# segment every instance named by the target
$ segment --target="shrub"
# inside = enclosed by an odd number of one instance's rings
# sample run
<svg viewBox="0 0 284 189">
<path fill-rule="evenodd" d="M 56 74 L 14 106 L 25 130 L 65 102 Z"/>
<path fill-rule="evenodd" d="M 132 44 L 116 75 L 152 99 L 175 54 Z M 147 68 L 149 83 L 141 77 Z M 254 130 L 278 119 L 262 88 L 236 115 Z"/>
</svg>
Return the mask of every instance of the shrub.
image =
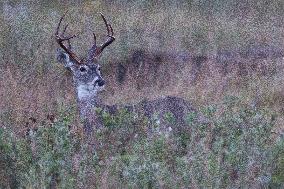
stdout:
<svg viewBox="0 0 284 189">
<path fill-rule="evenodd" d="M 27 138 L 17 138 L 9 128 L 0 128 L 0 134 L 1 168 L 0 172 L 2 176 L 0 184 L 1 188 L 24 188 L 45 188 L 55 184 L 60 188 L 75 188 L 84 186 L 132 188 L 186 188 L 190 186 L 200 188 L 228 188 L 239 187 L 244 188 L 252 186 L 257 187 L 283 187 L 284 176 L 283 151 L 283 137 L 276 140 L 270 135 L 278 117 L 263 108 L 244 104 L 242 100 L 237 98 L 228 98 L 221 104 L 211 105 L 201 110 L 206 117 L 207 122 L 195 122 L 196 114 L 188 114 L 187 125 L 180 128 L 180 132 L 170 131 L 166 133 L 160 132 L 148 133 L 148 127 L 160 127 L 157 124 L 124 109 L 113 115 L 102 110 L 98 110 L 105 124 L 103 128 L 96 130 L 95 146 L 91 154 L 87 145 L 78 133 L 71 131 L 70 124 L 73 118 L 71 114 L 62 114 L 58 120 L 52 123 L 43 122 L 39 124 L 36 133 L 32 130 Z M 173 117 L 168 113 L 165 117 L 171 122 Z"/>
</svg>

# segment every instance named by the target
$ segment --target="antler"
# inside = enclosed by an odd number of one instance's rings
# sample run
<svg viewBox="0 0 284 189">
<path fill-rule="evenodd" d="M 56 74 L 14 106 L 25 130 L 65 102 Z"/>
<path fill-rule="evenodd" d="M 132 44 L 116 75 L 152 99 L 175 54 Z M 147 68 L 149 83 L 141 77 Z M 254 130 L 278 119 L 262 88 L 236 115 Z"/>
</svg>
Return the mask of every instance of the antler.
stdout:
<svg viewBox="0 0 284 189">
<path fill-rule="evenodd" d="M 67 12 L 60 18 L 60 20 L 57 27 L 55 35 L 57 43 L 59 44 L 62 49 L 64 49 L 65 52 L 74 60 L 79 64 L 83 63 L 79 59 L 73 51 L 72 53 L 70 39 L 74 38 L 75 37 L 77 36 L 75 35 L 68 37 L 64 37 L 65 32 L 68 26 L 68 24 L 65 26 L 63 31 L 61 35 L 60 36 L 59 31 L 61 23 Z M 68 42 L 68 47 L 65 46 L 63 42 L 66 41 Z"/>
<path fill-rule="evenodd" d="M 95 33 L 93 33 L 94 41 L 94 43 L 90 50 L 89 49 L 88 56 L 88 60 L 90 61 L 94 61 L 94 59 L 98 57 L 101 54 L 105 47 L 109 46 L 115 39 L 115 37 L 113 35 L 113 29 L 111 25 L 107 22 L 103 14 L 101 13 L 100 13 L 103 20 L 106 26 L 107 30 L 107 38 L 105 42 L 98 47 L 97 48 L 96 41 L 96 37 Z"/>
</svg>

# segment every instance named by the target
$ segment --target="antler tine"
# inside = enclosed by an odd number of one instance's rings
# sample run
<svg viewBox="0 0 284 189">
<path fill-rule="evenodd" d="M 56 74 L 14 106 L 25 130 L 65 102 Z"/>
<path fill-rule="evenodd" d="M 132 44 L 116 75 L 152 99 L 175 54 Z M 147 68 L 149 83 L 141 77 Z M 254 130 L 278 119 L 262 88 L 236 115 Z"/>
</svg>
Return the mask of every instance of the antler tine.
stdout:
<svg viewBox="0 0 284 189">
<path fill-rule="evenodd" d="M 59 23 L 58 23 L 55 35 L 57 36 L 59 33 L 59 29 L 62 21 L 64 17 L 64 14 L 60 19 Z"/>
<path fill-rule="evenodd" d="M 68 24 L 66 24 L 66 27 L 65 25 L 64 29 L 62 33 L 62 37 L 64 35 L 66 30 L 68 26 Z"/>
<path fill-rule="evenodd" d="M 115 37 L 113 35 L 113 29 L 112 27 L 107 21 L 102 13 L 100 13 L 101 16 L 104 22 L 107 29 L 107 37 L 108 37 L 104 43 L 98 47 L 97 48 L 96 41 L 96 36 L 93 32 L 94 38 L 94 43 L 90 50 L 89 49 L 88 58 L 91 62 L 92 61 L 100 55 L 105 47 L 109 46 L 115 39 Z"/>
<path fill-rule="evenodd" d="M 103 49 L 112 43 L 115 39 L 113 35 L 113 30 L 111 25 L 109 24 L 108 23 L 105 18 L 103 14 L 101 13 L 100 13 L 103 20 L 106 26 L 108 34 L 107 35 L 108 37 L 106 41 L 100 46 L 102 52 L 103 50 Z"/>
<path fill-rule="evenodd" d="M 61 17 L 56 30 L 55 34 L 56 40 L 57 42 L 64 51 L 74 60 L 79 64 L 83 63 L 79 60 L 79 59 L 74 52 L 71 51 L 71 46 L 70 39 L 74 38 L 75 37 L 77 36 L 75 35 L 68 37 L 64 37 L 64 34 L 68 26 L 68 23 L 65 27 L 60 37 L 59 33 L 60 27 L 60 26 L 67 12 L 67 10 L 64 15 Z M 68 47 L 65 46 L 63 42 L 66 41 L 68 42 Z"/>
<path fill-rule="evenodd" d="M 96 47 L 96 35 L 93 31 L 94 44 Z"/>
<path fill-rule="evenodd" d="M 105 18 L 103 14 L 101 13 L 100 13 L 103 20 L 106 26 L 108 34 L 108 36 L 110 36 L 114 38 L 113 35 L 113 29 L 111 25 L 111 24 L 108 23 Z"/>
<path fill-rule="evenodd" d="M 66 41 L 68 42 L 68 49 L 71 50 L 72 48 L 70 40 Z"/>
<path fill-rule="evenodd" d="M 108 25 L 110 29 L 111 34 L 109 35 L 113 36 L 113 29 L 111 25 L 109 23 Z"/>
<path fill-rule="evenodd" d="M 107 29 L 108 35 L 110 35 L 109 25 L 106 20 L 103 14 L 101 12 L 100 14 L 105 24 Z"/>
</svg>

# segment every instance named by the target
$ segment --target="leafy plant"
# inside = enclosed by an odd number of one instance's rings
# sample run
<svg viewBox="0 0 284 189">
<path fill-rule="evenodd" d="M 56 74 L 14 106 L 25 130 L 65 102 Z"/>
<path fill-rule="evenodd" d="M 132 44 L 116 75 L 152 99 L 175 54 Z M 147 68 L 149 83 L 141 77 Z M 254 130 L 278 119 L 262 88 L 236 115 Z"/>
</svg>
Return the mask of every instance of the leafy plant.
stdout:
<svg viewBox="0 0 284 189">
<path fill-rule="evenodd" d="M 62 110 L 61 116 L 54 122 L 45 121 L 38 124 L 37 129 L 31 129 L 27 138 L 16 137 L 9 127 L 0 128 L 0 161 L 1 187 L 45 188 L 55 184 L 58 188 L 74 188 L 86 186 L 132 188 L 185 188 L 189 186 L 200 188 L 226 188 L 256 186 L 275 187 L 281 188 L 283 184 L 283 136 L 277 140 L 271 135 L 277 116 L 263 108 L 245 104 L 241 98 L 229 97 L 224 100 L 224 103 L 207 106 L 202 110 L 207 122 L 200 122 L 196 113 L 187 114 L 187 124 L 179 128 L 179 132 L 166 133 L 160 132 L 152 132 L 151 128 L 159 129 L 163 125 L 152 122 L 143 116 L 130 112 L 126 109 L 120 110 L 115 114 L 111 114 L 101 109 L 97 110 L 106 126 L 95 131 L 95 144 L 90 151 L 90 146 L 78 133 L 71 129 L 74 112 L 66 112 Z M 169 113 L 163 116 L 172 122 L 172 117 Z"/>
</svg>

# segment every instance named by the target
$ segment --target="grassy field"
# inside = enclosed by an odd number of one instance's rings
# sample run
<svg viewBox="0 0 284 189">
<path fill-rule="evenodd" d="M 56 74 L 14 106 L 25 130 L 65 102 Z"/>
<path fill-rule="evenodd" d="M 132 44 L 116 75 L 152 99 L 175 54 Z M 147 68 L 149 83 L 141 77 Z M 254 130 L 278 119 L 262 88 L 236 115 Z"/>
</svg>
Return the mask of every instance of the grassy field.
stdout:
<svg viewBox="0 0 284 189">
<path fill-rule="evenodd" d="M 0 104 L 1 109 L 7 111 L 17 110 L 17 116 L 29 114 L 36 114 L 40 116 L 49 109 L 52 111 L 56 110 L 56 99 L 61 103 L 74 103 L 73 92 L 69 75 L 56 61 L 55 55 L 57 46 L 53 37 L 54 31 L 61 15 L 67 10 L 69 11 L 66 21 L 70 24 L 69 32 L 80 35 L 72 41 L 76 52 L 80 55 L 84 55 L 86 51 L 91 45 L 92 31 L 96 32 L 101 42 L 105 34 L 105 29 L 98 13 L 103 12 L 113 25 L 117 40 L 104 54 L 100 59 L 105 73 L 112 72 L 116 73 L 119 63 L 127 68 L 133 64 L 133 58 L 136 52 L 145 52 L 143 61 L 147 64 L 152 64 L 154 57 L 161 59 L 160 63 L 169 70 L 169 79 L 178 77 L 179 81 L 173 86 L 163 86 L 156 90 L 157 85 L 153 84 L 150 79 L 141 92 L 134 87 L 130 77 L 121 88 L 116 87 L 119 83 L 116 78 L 108 81 L 108 87 L 104 97 L 108 103 L 125 103 L 133 101 L 133 97 L 126 97 L 130 91 L 141 99 L 166 95 L 174 86 L 176 95 L 182 96 L 193 101 L 197 98 L 200 101 L 205 102 L 208 95 L 200 95 L 199 89 L 210 94 L 210 82 L 219 85 L 226 77 L 208 78 L 207 85 L 195 89 L 191 82 L 193 75 L 197 72 L 192 69 L 192 59 L 182 57 L 206 56 L 222 67 L 227 66 L 215 58 L 224 51 L 231 53 L 245 52 L 249 49 L 252 54 L 251 58 L 255 57 L 254 48 L 264 48 L 269 53 L 277 52 L 282 49 L 283 39 L 283 3 L 279 1 L 240 1 L 205 1 L 77 1 L 71 2 L 51 1 L 43 1 L 39 3 L 32 1 L 5 1 L 1 3 L 2 10 L 0 15 L 1 33 L 0 43 L 1 47 L 1 93 L 2 100 Z M 270 57 L 266 60 L 252 60 L 258 64 L 266 64 L 272 67 L 281 64 L 282 60 Z M 234 56 L 227 63 L 241 62 L 245 63 L 253 61 Z M 173 65 L 179 66 L 184 63 L 190 71 L 189 75 Z M 109 91 L 122 91 L 117 96 L 116 100 L 112 99 Z M 210 65 L 213 61 L 204 61 L 201 65 Z M 198 85 L 203 82 L 198 78 L 194 82 Z M 148 78 L 153 77 L 153 73 L 146 73 Z M 139 78 L 133 78 L 135 82 L 139 82 Z M 220 73 L 211 73 L 214 77 Z M 156 77 L 162 77 L 163 72 Z M 224 94 L 221 88 L 217 90 Z M 273 79 L 272 83 L 278 82 Z"/>
<path fill-rule="evenodd" d="M 93 165 L 95 183 L 89 183 L 100 188 L 126 187 L 133 188 L 208 188 L 226 188 L 239 187 L 244 188 L 265 186 L 281 188 L 283 180 L 283 134 L 284 90 L 283 83 L 284 31 L 284 2 L 280 0 L 254 0 L 250 1 L 216 0 L 175 0 L 138 1 L 108 0 L 39 1 L 1 0 L 0 5 L 0 120 L 0 154 L 5 161 L 0 161 L 0 177 L 0 187 L 11 187 L 42 188 L 50 183 L 53 173 L 58 173 L 60 188 L 82 187 L 89 179 L 84 162 L 73 169 L 74 157 Z M 91 46 L 92 32 L 95 31 L 100 42 L 104 39 L 106 30 L 98 13 L 102 12 L 113 25 L 116 41 L 106 50 L 101 58 L 101 64 L 108 87 L 99 97 L 107 104 L 123 104 L 136 103 L 145 99 L 154 99 L 168 95 L 178 96 L 187 99 L 201 112 L 216 106 L 216 110 L 210 118 L 214 126 L 205 128 L 190 124 L 185 136 L 155 136 L 150 141 L 141 130 L 131 130 L 136 120 L 113 123 L 112 127 L 96 134 L 104 147 L 98 149 L 98 154 L 82 157 L 84 150 L 80 119 L 78 118 L 74 91 L 71 76 L 56 60 L 56 51 L 58 47 L 53 36 L 59 19 L 68 9 L 68 14 L 65 21 L 69 23 L 69 33 L 79 35 L 72 41 L 75 51 L 82 57 Z M 29 127 L 38 128 L 39 132 L 32 139 L 16 138 L 25 134 Z M 132 139 L 120 145 L 118 141 L 125 141 L 124 132 L 131 136 L 137 131 L 141 137 Z M 59 136 L 60 141 L 46 139 L 47 135 Z M 55 116 L 57 121 L 50 123 L 50 115 Z M 123 120 L 126 115 L 121 115 L 121 119 L 110 118 L 112 120 Z M 217 150 L 207 145 L 217 145 Z M 29 183 L 25 182 L 26 178 L 32 178 Z M 192 138 L 197 137 L 199 142 L 195 142 Z M 55 149 L 45 144 L 55 145 Z M 68 125 L 72 126 L 71 130 L 66 129 Z M 66 158 L 67 153 L 71 159 Z M 63 175 L 67 176 L 65 181 Z"/>
</svg>

